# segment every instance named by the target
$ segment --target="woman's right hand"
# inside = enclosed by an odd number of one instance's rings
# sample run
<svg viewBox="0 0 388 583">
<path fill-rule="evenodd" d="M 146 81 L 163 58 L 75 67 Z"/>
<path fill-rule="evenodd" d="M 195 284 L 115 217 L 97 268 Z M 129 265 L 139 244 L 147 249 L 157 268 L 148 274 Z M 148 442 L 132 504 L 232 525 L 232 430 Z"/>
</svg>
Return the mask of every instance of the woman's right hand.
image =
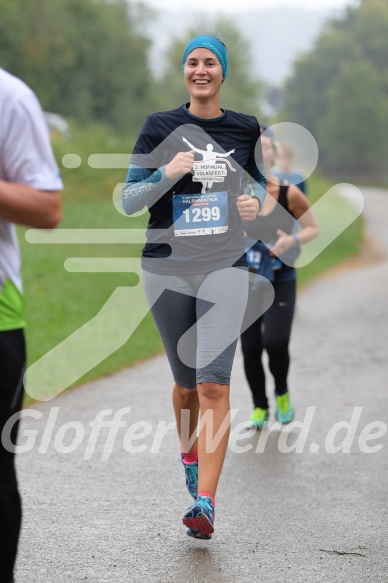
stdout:
<svg viewBox="0 0 388 583">
<path fill-rule="evenodd" d="M 165 174 L 168 179 L 172 179 L 179 178 L 186 174 L 191 172 L 193 167 L 194 161 L 194 150 L 187 152 L 179 152 L 165 167 Z"/>
</svg>

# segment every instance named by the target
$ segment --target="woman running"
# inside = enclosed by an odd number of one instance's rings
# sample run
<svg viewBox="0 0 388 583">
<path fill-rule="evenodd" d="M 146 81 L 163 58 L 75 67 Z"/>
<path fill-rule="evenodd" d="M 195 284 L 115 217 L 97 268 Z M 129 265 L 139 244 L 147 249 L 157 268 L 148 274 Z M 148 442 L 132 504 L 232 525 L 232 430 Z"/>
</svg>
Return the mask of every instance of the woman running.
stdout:
<svg viewBox="0 0 388 583">
<path fill-rule="evenodd" d="M 191 537 L 209 539 L 214 531 L 214 512 L 216 491 L 228 443 L 230 420 L 229 390 L 231 369 L 248 296 L 248 277 L 242 220 L 253 220 L 262 207 L 265 196 L 265 180 L 255 161 L 255 154 L 261 163 L 260 128 L 256 118 L 220 108 L 220 90 L 228 72 L 228 57 L 225 45 L 214 36 L 202 35 L 191 39 L 183 53 L 182 70 L 191 101 L 175 109 L 152 114 L 147 119 L 135 146 L 122 196 L 123 209 L 130 215 L 147 206 L 150 214 L 147 233 L 147 242 L 142 253 L 143 283 L 147 300 L 164 344 L 174 380 L 172 397 L 187 487 L 195 502 L 184 515 L 183 520 Z"/>
<path fill-rule="evenodd" d="M 267 182 L 268 195 L 264 202 L 263 209 L 253 222 L 245 223 L 249 271 L 267 277 L 273 286 L 257 284 L 257 279 L 250 286 L 247 312 L 255 312 L 259 317 L 241 334 L 241 341 L 246 378 L 252 393 L 254 408 L 249 420 L 261 429 L 269 418 L 269 404 L 266 392 L 266 381 L 262 358 L 263 349 L 267 352 L 270 371 L 274 378 L 276 407 L 275 417 L 281 423 L 290 423 L 294 416 L 288 384 L 288 376 L 290 360 L 289 351 L 289 344 L 294 312 L 296 292 L 296 272 L 293 263 L 299 254 L 299 246 L 309 241 L 318 235 L 319 231 L 317 220 L 307 198 L 297 186 L 285 184 L 271 173 L 276 155 L 276 146 L 273 133 L 270 129 L 263 128 L 261 139 L 263 158 Z M 274 293 L 274 301 L 265 312 L 265 308 L 270 302 L 267 297 Z M 302 229 L 295 232 L 295 218 Z M 270 267 L 264 273 L 264 266 Z"/>
</svg>

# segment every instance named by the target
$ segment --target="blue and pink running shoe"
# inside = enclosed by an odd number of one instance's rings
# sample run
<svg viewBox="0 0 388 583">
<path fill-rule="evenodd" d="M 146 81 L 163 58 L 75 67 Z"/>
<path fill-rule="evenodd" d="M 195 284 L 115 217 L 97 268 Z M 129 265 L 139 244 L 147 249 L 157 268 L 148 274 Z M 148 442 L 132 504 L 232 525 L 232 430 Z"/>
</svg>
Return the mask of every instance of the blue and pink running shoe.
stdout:
<svg viewBox="0 0 388 583">
<path fill-rule="evenodd" d="M 188 535 L 194 538 L 209 540 L 214 530 L 214 524 L 215 514 L 213 505 L 210 497 L 202 496 L 198 496 L 195 504 L 190 507 L 183 517 L 183 524 L 188 527 Z"/>
</svg>

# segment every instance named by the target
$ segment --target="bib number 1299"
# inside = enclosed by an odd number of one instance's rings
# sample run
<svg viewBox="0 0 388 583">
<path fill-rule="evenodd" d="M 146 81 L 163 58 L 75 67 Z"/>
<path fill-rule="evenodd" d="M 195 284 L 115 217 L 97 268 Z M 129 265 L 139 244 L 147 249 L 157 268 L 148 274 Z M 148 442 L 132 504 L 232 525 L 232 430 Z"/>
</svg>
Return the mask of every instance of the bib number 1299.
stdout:
<svg viewBox="0 0 388 583">
<path fill-rule="evenodd" d="M 204 221 L 207 222 L 212 220 L 219 221 L 221 214 L 219 207 L 215 206 L 210 208 L 209 207 L 199 208 L 189 208 L 182 212 L 185 217 L 185 221 L 188 223 L 193 222 L 200 222 Z"/>
<path fill-rule="evenodd" d="M 210 192 L 198 194 L 183 194 L 174 196 L 172 202 L 173 207 L 174 233 L 175 236 L 193 236 L 216 235 L 228 232 L 228 192 Z"/>
</svg>

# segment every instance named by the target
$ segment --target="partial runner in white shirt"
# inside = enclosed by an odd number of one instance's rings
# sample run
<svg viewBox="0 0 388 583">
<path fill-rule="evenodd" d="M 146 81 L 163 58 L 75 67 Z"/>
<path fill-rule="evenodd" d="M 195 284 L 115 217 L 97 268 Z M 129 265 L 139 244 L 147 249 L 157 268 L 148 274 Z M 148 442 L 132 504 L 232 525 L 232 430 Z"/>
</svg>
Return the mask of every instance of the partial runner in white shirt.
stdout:
<svg viewBox="0 0 388 583">
<path fill-rule="evenodd" d="M 54 228 L 61 219 L 61 202 L 59 192 L 63 186 L 51 146 L 48 130 L 40 104 L 35 94 L 24 82 L 0 68 L 0 361 L 1 379 L 0 402 L 0 434 L 9 417 L 21 409 L 23 396 L 23 378 L 26 359 L 24 331 L 24 306 L 22 284 L 20 272 L 21 262 L 15 226 L 19 224 L 39 228 Z M 4 535 L 0 551 L 0 582 L 12 583 L 21 521 L 21 504 L 14 463 L 14 455 L 6 439 L 2 439 L 0 446 L 0 522 Z M 11 442 L 16 443 L 18 426 L 13 424 Z"/>
</svg>

